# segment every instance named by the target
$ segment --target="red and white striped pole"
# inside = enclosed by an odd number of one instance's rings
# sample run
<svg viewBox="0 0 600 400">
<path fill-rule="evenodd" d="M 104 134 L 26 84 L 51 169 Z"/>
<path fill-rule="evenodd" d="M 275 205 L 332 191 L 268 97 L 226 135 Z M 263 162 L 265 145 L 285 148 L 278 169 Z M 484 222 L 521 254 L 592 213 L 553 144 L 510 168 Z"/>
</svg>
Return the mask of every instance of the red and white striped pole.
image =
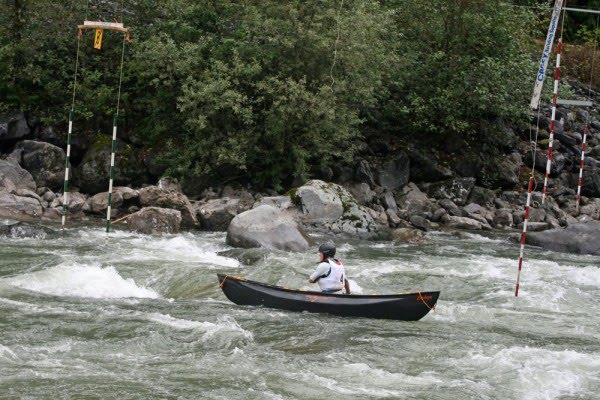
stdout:
<svg viewBox="0 0 600 400">
<path fill-rule="evenodd" d="M 582 149 L 580 163 L 580 169 L 579 173 L 578 184 L 576 204 L 576 212 L 579 213 L 580 205 L 581 193 L 581 189 L 583 181 L 583 175 L 585 155 L 586 148 L 587 144 L 586 143 L 588 131 L 588 125 L 586 122 L 584 129 L 582 145 Z"/>
<path fill-rule="evenodd" d="M 543 189 L 542 204 L 544 203 L 547 195 L 547 189 L 548 179 L 551 169 L 553 147 L 554 133 L 555 128 L 557 97 L 558 91 L 558 87 L 560 72 L 560 62 L 562 47 L 562 38 L 559 38 L 557 46 L 557 51 L 556 66 L 554 75 L 554 79 L 553 98 L 551 119 L 550 132 L 547 157 L 546 170 L 544 181 Z"/>
<path fill-rule="evenodd" d="M 526 239 L 527 227 L 529 215 L 529 211 L 531 202 L 534 179 L 533 173 L 529 180 L 528 190 L 523 223 L 523 229 L 521 237 L 520 255 L 518 263 L 518 273 L 517 277 L 515 293 L 515 297 L 518 297 L 520 278 L 522 268 Z"/>
</svg>

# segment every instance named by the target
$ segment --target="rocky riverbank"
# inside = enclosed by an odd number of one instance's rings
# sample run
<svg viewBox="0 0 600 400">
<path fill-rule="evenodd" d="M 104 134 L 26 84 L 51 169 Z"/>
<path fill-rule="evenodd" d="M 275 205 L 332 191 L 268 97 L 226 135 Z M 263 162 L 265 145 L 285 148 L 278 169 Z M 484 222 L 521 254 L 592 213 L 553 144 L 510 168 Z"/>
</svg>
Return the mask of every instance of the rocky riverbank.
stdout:
<svg viewBox="0 0 600 400">
<path fill-rule="evenodd" d="M 229 231 L 228 241 L 233 245 L 274 247 L 298 250 L 310 246 L 310 238 L 304 232 L 317 232 L 334 236 L 348 236 L 369 239 L 421 240 L 424 231 L 456 229 L 520 231 L 524 220 L 526 196 L 526 184 L 531 165 L 535 166 L 536 187 L 529 216 L 528 232 L 564 228 L 581 222 L 600 220 L 600 123 L 595 117 L 598 109 L 592 108 L 592 114 L 580 109 L 560 108 L 557 113 L 552 170 L 549 182 L 549 196 L 543 205 L 540 193 L 545 169 L 550 109 L 543 110 L 538 136 L 540 147 L 533 153 L 529 130 L 503 126 L 507 146 L 492 160 L 485 160 L 467 148 L 423 148 L 411 143 L 394 146 L 370 143 L 353 162 L 320 173 L 320 179 L 299 184 L 285 194 L 227 186 L 199 189 L 180 186 L 176 180 L 166 177 L 158 179 L 161 171 L 154 167 L 147 152 L 127 143 L 120 143 L 117 155 L 117 169 L 111 214 L 129 228 L 143 233 L 178 232 L 182 229 Z M 20 112 L 13 112 L 0 120 L 0 218 L 24 221 L 59 221 L 62 216 L 65 153 L 51 127 L 42 127 L 36 119 Z M 108 205 L 108 193 L 101 190 L 106 186 L 109 154 L 101 136 L 96 143 L 75 145 L 71 181 L 75 187 L 67 196 L 67 219 L 81 221 L 105 218 Z M 576 193 L 585 122 L 588 126 L 587 149 L 580 210 L 576 211 Z M 594 93 L 595 105 L 599 95 Z"/>
</svg>

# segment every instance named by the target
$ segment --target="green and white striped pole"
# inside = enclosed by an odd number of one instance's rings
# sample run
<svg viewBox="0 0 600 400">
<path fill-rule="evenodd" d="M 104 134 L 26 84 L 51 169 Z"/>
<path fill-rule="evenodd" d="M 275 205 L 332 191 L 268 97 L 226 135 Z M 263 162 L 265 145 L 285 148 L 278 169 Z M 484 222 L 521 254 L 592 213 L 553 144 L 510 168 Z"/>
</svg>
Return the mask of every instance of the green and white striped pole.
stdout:
<svg viewBox="0 0 600 400">
<path fill-rule="evenodd" d="M 67 144 L 65 164 L 65 175 L 63 193 L 62 221 L 61 229 L 64 230 L 66 220 L 68 197 L 69 184 L 70 164 L 71 140 L 72 136 L 73 114 L 74 112 L 72 108 L 69 115 L 69 124 L 68 129 Z"/>
<path fill-rule="evenodd" d="M 114 116 L 113 129 L 111 152 L 111 157 L 109 175 L 109 181 L 108 202 L 107 206 L 106 229 L 106 239 L 108 240 L 110 228 L 112 200 L 112 194 L 114 174 L 115 158 L 116 148 L 117 128 L 122 84 L 123 70 L 125 46 L 125 42 L 129 40 L 128 31 L 123 38 L 119 80 L 116 111 Z"/>
<path fill-rule="evenodd" d="M 118 113 L 116 113 L 114 117 L 113 130 L 111 152 L 111 157 L 109 175 L 108 203 L 107 209 L 106 224 L 106 229 L 107 239 L 109 234 L 111 217 L 112 195 L 114 173 L 115 157 L 116 149 L 117 127 Z"/>
</svg>

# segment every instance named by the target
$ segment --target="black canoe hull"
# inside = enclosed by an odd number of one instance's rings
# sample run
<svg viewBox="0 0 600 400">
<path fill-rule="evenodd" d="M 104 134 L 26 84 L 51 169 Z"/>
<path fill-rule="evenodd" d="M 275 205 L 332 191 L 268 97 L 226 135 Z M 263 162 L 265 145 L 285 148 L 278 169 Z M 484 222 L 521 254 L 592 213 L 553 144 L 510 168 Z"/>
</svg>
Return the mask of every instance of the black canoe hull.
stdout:
<svg viewBox="0 0 600 400">
<path fill-rule="evenodd" d="M 252 281 L 229 275 L 218 274 L 219 283 L 226 297 L 235 304 L 257 306 L 293 311 L 304 311 L 316 313 L 327 313 L 342 316 L 387 319 L 409 321 L 415 321 L 424 317 L 435 305 L 439 296 L 440 292 L 425 292 L 391 295 L 362 295 L 326 294 L 321 292 L 296 290 Z"/>
</svg>

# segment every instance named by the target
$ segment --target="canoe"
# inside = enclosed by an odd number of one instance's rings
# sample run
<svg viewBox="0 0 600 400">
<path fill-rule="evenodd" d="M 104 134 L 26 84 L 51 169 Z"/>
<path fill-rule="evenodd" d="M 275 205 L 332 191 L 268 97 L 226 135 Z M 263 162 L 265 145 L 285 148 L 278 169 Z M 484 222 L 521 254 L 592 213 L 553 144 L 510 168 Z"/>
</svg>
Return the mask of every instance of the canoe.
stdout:
<svg viewBox="0 0 600 400">
<path fill-rule="evenodd" d="M 221 288 L 228 299 L 237 305 L 261 306 L 278 309 L 293 311 L 304 311 L 316 313 L 326 313 L 348 317 L 360 317 L 412 321 L 421 320 L 435 305 L 439 297 L 440 291 L 378 295 L 328 294 L 316 291 L 306 291 L 287 288 L 253 281 L 240 277 L 222 274 L 217 274 Z"/>
</svg>

